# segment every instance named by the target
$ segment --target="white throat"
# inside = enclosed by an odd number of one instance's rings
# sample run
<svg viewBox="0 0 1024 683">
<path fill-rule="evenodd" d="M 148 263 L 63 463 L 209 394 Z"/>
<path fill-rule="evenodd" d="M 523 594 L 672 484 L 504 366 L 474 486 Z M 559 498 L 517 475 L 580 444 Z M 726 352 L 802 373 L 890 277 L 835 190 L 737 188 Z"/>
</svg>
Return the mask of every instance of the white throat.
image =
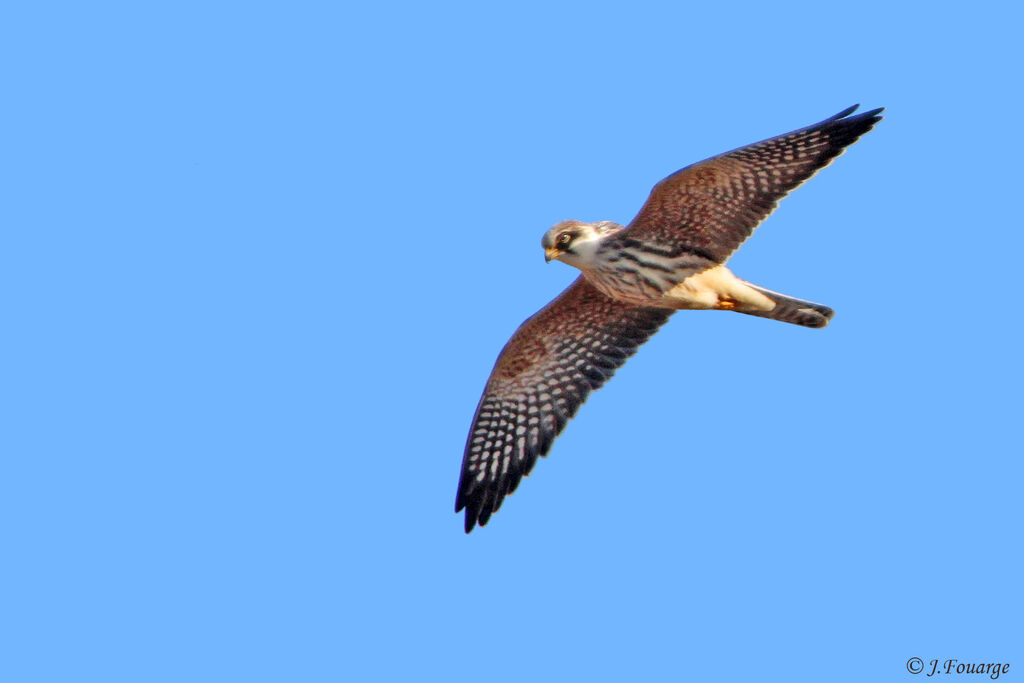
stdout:
<svg viewBox="0 0 1024 683">
<path fill-rule="evenodd" d="M 581 270 L 587 270 L 597 265 L 598 259 L 597 253 L 604 236 L 588 232 L 578 237 L 573 241 L 570 252 L 563 252 L 557 259 Z"/>
</svg>

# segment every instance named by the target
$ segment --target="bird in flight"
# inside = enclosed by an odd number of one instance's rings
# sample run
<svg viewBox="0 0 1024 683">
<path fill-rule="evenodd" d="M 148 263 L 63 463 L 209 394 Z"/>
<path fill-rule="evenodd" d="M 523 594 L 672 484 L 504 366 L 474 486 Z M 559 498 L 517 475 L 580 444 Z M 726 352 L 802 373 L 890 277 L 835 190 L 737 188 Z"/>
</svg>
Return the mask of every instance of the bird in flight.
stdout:
<svg viewBox="0 0 1024 683">
<path fill-rule="evenodd" d="M 467 441 L 456 500 L 456 513 L 465 509 L 465 532 L 485 524 L 534 466 L 538 456 L 546 456 L 553 442 L 590 393 L 601 385 L 679 309 L 729 310 L 813 328 L 826 327 L 834 312 L 828 307 L 775 292 L 738 278 L 724 264 L 786 195 L 824 167 L 881 120 L 882 108 L 854 115 L 855 105 L 817 124 L 704 160 L 670 175 L 657 184 L 637 216 L 625 227 L 610 221 L 587 223 L 571 220 L 556 224 L 541 238 L 546 260 L 560 260 L 583 272 L 565 291 L 519 327 L 498 357 L 477 408 Z"/>
</svg>

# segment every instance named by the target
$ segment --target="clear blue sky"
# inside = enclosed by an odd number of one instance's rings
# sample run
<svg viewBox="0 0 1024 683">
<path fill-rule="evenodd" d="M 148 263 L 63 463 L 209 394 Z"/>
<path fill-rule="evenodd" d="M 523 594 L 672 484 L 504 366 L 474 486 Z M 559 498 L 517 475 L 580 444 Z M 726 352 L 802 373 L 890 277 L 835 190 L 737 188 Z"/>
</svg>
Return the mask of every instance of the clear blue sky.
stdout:
<svg viewBox="0 0 1024 683">
<path fill-rule="evenodd" d="M 1005 3 L 918 4 L 569 4 L 119 3 L 8 6 L 0 16 L 3 346 L 0 500 L 0 679 L 13 682 L 530 680 L 906 681 L 908 658 L 1011 663 L 1006 681 L 1024 677 L 1020 316 L 1021 17 Z M 592 400 L 487 527 L 467 537 L 452 509 L 466 431 L 491 364 L 513 330 L 576 276 L 563 264 L 545 265 L 539 237 L 560 219 L 629 221 L 660 177 L 707 156 L 818 121 L 854 103 L 888 107 L 883 123 L 787 201 L 731 263 L 740 277 L 836 308 L 834 324 L 821 332 L 728 313 L 681 312 Z"/>
</svg>

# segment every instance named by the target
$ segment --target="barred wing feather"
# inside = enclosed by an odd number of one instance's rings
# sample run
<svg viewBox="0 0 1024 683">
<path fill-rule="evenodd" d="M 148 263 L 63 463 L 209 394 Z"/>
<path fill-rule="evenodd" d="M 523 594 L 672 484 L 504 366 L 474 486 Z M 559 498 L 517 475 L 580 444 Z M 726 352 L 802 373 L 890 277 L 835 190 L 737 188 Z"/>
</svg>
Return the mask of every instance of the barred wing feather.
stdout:
<svg viewBox="0 0 1024 683">
<path fill-rule="evenodd" d="M 480 400 L 467 441 L 456 502 L 456 512 L 465 509 L 465 531 L 470 532 L 476 524 L 485 525 L 504 500 L 530 472 L 538 457 L 547 455 L 553 442 L 592 391 L 602 386 L 624 362 L 666 322 L 674 310 L 642 307 L 618 302 L 601 293 L 580 277 L 556 299 L 521 325 L 500 354 Z"/>
<path fill-rule="evenodd" d="M 722 264 L 776 207 L 781 199 L 828 164 L 881 120 L 881 107 L 852 117 L 855 105 L 817 124 L 728 152 L 687 167 L 665 178 L 654 187 L 646 203 L 627 228 L 629 237 L 706 254 Z"/>
</svg>

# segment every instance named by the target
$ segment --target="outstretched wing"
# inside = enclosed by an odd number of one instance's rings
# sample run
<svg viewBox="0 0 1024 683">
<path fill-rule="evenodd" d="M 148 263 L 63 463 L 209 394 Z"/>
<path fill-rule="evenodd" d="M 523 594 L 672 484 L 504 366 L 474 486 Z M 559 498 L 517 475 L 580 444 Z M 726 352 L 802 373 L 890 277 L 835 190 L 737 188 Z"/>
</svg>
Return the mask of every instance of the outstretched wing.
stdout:
<svg viewBox="0 0 1024 683">
<path fill-rule="evenodd" d="M 780 200 L 830 162 L 878 122 L 883 109 L 876 109 L 854 116 L 855 105 L 818 124 L 728 152 L 687 167 L 665 178 L 656 185 L 644 206 L 629 226 L 628 236 L 640 239 L 649 238 L 661 244 L 700 253 L 720 263 L 725 261 L 775 208 Z"/>
<path fill-rule="evenodd" d="M 602 294 L 581 276 L 556 299 L 520 326 L 500 354 L 480 400 L 467 441 L 456 503 L 456 513 L 465 508 L 465 529 L 468 534 L 477 523 L 483 527 L 508 494 L 512 493 L 540 456 L 548 455 L 549 447 L 591 392 L 601 386 L 675 312 L 669 309 L 639 307 L 619 302 Z"/>
</svg>

